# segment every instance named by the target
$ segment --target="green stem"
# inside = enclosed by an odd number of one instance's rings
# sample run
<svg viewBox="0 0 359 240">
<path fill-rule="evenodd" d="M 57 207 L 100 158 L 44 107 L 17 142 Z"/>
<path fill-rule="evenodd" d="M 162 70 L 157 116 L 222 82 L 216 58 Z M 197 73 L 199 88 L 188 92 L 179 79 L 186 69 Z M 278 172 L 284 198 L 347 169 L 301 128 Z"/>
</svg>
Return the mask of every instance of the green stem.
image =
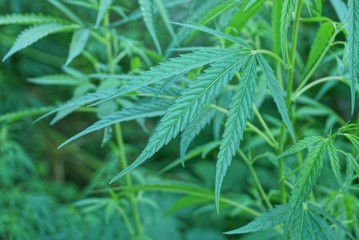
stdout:
<svg viewBox="0 0 359 240">
<path fill-rule="evenodd" d="M 293 87 L 294 75 L 294 68 L 296 57 L 296 50 L 298 38 L 300 18 L 301 10 L 302 10 L 303 0 L 299 0 L 299 2 L 296 10 L 294 23 L 292 35 L 292 42 L 290 54 L 290 59 L 289 61 L 290 67 L 287 80 L 287 87 L 286 102 L 287 108 L 290 113 L 291 100 L 291 96 Z M 278 153 L 282 153 L 284 149 L 284 145 L 287 139 L 286 128 L 284 124 L 282 124 L 280 132 L 280 137 L 279 144 Z M 279 189 L 280 193 L 281 202 L 284 203 L 287 201 L 285 181 L 280 181 L 279 185 L 280 185 Z M 284 158 L 279 158 L 278 163 L 279 179 L 284 179 L 285 175 L 284 164 Z"/>
<path fill-rule="evenodd" d="M 256 106 L 254 105 L 253 109 L 254 109 L 255 114 L 257 117 L 259 121 L 263 127 L 265 131 L 269 137 L 272 141 L 274 144 L 275 142 L 275 147 L 276 147 L 278 143 L 276 141 L 272 133 L 268 127 L 266 123 L 262 117 Z"/>
<path fill-rule="evenodd" d="M 273 208 L 272 204 L 271 203 L 260 182 L 257 174 L 253 166 L 253 164 L 247 157 L 240 149 L 236 149 L 239 154 L 243 159 L 247 165 L 249 169 L 255 183 L 262 197 L 268 208 Z"/>
<path fill-rule="evenodd" d="M 258 49 L 260 50 L 254 50 L 253 49 L 252 54 L 258 54 L 256 53 L 265 54 L 272 57 L 276 60 L 277 60 L 278 63 L 284 66 L 286 66 L 283 60 L 276 54 L 274 52 L 262 49 Z"/>
<path fill-rule="evenodd" d="M 136 229 L 136 234 L 137 236 L 141 236 L 143 232 L 142 225 L 140 219 L 140 215 L 137 206 L 137 200 L 135 194 L 136 193 L 129 193 L 128 195 L 131 207 L 134 220 Z M 118 123 L 114 125 L 116 138 L 118 144 L 120 156 L 121 166 L 123 169 L 127 168 L 128 164 L 127 156 L 126 156 L 121 127 L 119 123 Z M 129 187 L 133 186 L 131 175 L 132 174 L 125 174 L 124 179 L 125 185 Z"/>
</svg>

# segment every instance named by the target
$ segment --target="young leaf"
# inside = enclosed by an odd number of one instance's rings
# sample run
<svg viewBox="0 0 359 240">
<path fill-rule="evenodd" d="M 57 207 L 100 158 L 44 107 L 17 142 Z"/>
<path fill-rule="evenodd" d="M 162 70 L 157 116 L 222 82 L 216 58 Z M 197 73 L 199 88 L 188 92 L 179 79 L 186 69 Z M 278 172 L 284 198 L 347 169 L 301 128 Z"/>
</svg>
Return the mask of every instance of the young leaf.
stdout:
<svg viewBox="0 0 359 240">
<path fill-rule="evenodd" d="M 159 54 L 161 54 L 161 49 L 160 45 L 156 32 L 154 23 L 153 14 L 152 4 L 150 0 L 139 0 L 140 8 L 142 13 L 143 19 L 145 23 L 147 29 L 154 43 Z"/>
<path fill-rule="evenodd" d="M 221 185 L 226 174 L 227 170 L 231 163 L 232 159 L 235 154 L 237 149 L 240 145 L 243 135 L 245 129 L 247 124 L 247 120 L 251 117 L 253 104 L 257 82 L 256 65 L 255 58 L 251 57 L 246 63 L 246 67 L 245 68 L 239 84 L 232 98 L 229 106 L 228 117 L 225 126 L 225 130 L 223 135 L 223 139 L 221 143 L 216 166 L 215 189 L 215 199 L 217 212 L 219 208 L 219 201 Z"/>
<path fill-rule="evenodd" d="M 296 182 L 292 191 L 291 196 L 289 200 L 289 211 L 286 226 L 286 234 L 288 235 L 289 230 L 294 226 L 297 219 L 301 211 L 303 202 L 305 202 L 310 194 L 313 188 L 317 181 L 325 162 L 328 140 L 325 140 L 316 144 L 311 150 L 308 154 L 301 168 L 299 176 Z"/>
<path fill-rule="evenodd" d="M 95 28 L 98 28 L 102 20 L 112 3 L 112 0 L 100 0 L 99 9 L 98 14 L 96 19 Z"/>
<path fill-rule="evenodd" d="M 183 132 L 181 136 L 180 147 L 180 157 L 182 161 L 182 165 L 184 166 L 184 161 L 183 161 L 187 150 L 189 146 L 192 141 L 200 132 L 206 125 L 210 123 L 216 112 L 214 109 L 209 108 L 205 108 L 191 123 L 189 123 L 185 130 Z"/>
<path fill-rule="evenodd" d="M 268 229 L 273 228 L 278 225 L 285 222 L 288 214 L 288 205 L 286 204 L 284 205 L 279 205 L 274 208 L 270 209 L 266 212 L 264 213 L 248 224 L 238 229 L 226 232 L 224 233 L 227 234 L 241 234 L 245 233 L 262 231 Z"/>
<path fill-rule="evenodd" d="M 244 9 L 245 12 L 248 8 L 249 8 L 255 3 L 258 1 L 256 0 L 250 0 L 246 5 Z"/>
<path fill-rule="evenodd" d="M 317 33 L 313 43 L 311 47 L 304 73 L 306 76 L 309 72 L 315 65 L 322 55 L 326 53 L 330 46 L 330 41 L 332 41 L 335 34 L 334 23 L 330 21 L 331 22 L 326 22 L 321 25 Z"/>
<path fill-rule="evenodd" d="M 280 26 L 281 30 L 281 36 L 282 52 L 283 56 L 286 56 L 285 51 L 285 45 L 287 42 L 287 35 L 291 20 L 295 10 L 297 6 L 299 1 L 297 0 L 284 0 L 282 7 L 282 11 L 281 24 Z"/>
<path fill-rule="evenodd" d="M 342 188 L 343 186 L 340 171 L 340 162 L 338 157 L 337 150 L 334 145 L 332 141 L 329 141 L 327 145 L 327 151 L 331 165 L 332 170 L 340 187 Z"/>
<path fill-rule="evenodd" d="M 134 106 L 128 107 L 116 112 L 111 113 L 84 130 L 72 137 L 67 140 L 59 146 L 59 148 L 79 138 L 80 137 L 95 131 L 97 131 L 114 124 L 137 119 L 144 118 L 154 117 L 164 115 L 167 111 L 169 107 L 173 104 L 174 101 L 161 99 L 161 100 L 145 103 L 139 104 Z"/>
<path fill-rule="evenodd" d="M 70 64 L 71 61 L 83 51 L 86 45 L 90 35 L 90 31 L 87 29 L 77 29 L 73 34 L 72 40 L 71 41 L 69 53 L 65 66 L 69 64 Z"/>
<path fill-rule="evenodd" d="M 47 24 L 38 25 L 25 29 L 17 38 L 14 44 L 10 50 L 5 56 L 2 61 L 4 61 L 10 57 L 12 55 L 20 50 L 25 48 L 43 38 L 50 34 L 52 34 L 58 32 L 67 31 L 72 30 L 78 26 L 76 25 L 70 25 L 59 23 L 45 23 Z"/>
<path fill-rule="evenodd" d="M 121 172 L 110 181 L 113 182 L 121 177 L 141 164 L 156 153 L 161 147 L 169 142 L 172 138 L 176 137 L 178 133 L 184 129 L 188 123 L 192 121 L 197 115 L 220 91 L 232 78 L 235 73 L 242 67 L 245 58 L 247 57 L 240 54 L 233 54 L 232 56 L 224 61 L 212 64 L 212 67 L 206 71 L 193 82 L 188 87 L 176 101 L 176 103 L 169 109 L 167 114 L 162 118 L 154 133 L 149 140 L 147 145 L 140 155 L 131 165 Z"/>
<path fill-rule="evenodd" d="M 39 14 L 30 13 L 28 14 L 12 14 L 0 16 L 0 25 L 15 24 L 38 24 L 45 23 L 58 22 L 63 23 L 66 21 L 51 16 L 47 16 Z"/>
<path fill-rule="evenodd" d="M 355 0 L 349 0 L 348 3 L 349 25 L 348 28 L 348 45 L 349 67 L 350 74 L 351 90 L 351 106 L 352 104 L 351 111 L 353 115 L 355 104 L 355 95 L 358 78 L 359 70 L 359 1 Z"/>
<path fill-rule="evenodd" d="M 274 74 L 273 71 L 265 59 L 259 54 L 257 54 L 257 58 L 263 70 L 263 72 L 265 76 L 268 81 L 268 85 L 271 91 L 273 99 L 277 106 L 277 108 L 283 120 L 286 125 L 289 132 L 294 142 L 296 141 L 295 138 L 294 132 L 292 128 L 285 101 L 284 97 L 284 93 L 280 87 L 279 83 Z"/>
</svg>

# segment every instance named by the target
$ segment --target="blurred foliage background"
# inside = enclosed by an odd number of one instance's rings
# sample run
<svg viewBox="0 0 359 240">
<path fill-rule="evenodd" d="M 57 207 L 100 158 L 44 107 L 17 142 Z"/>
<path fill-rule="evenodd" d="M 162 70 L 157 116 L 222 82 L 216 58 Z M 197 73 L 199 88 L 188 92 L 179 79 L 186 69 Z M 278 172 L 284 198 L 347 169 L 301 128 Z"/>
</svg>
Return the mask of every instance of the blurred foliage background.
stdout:
<svg viewBox="0 0 359 240">
<path fill-rule="evenodd" d="M 63 67 L 66 61 L 71 34 L 63 33 L 50 36 L 21 51 L 8 60 L 0 64 L 0 119 L 7 121 L 0 121 L 0 239 L 129 239 L 136 225 L 132 215 L 130 200 L 117 190 L 122 184 L 117 182 L 109 187 L 108 182 L 120 171 L 119 152 L 115 140 L 110 140 L 100 148 L 103 132 L 96 132 L 78 140 L 59 150 L 56 148 L 67 139 L 85 128 L 97 119 L 99 112 L 76 112 L 50 127 L 48 119 L 32 123 L 36 118 L 52 109 L 57 104 L 95 88 L 104 88 L 118 85 L 110 81 L 106 83 L 95 80 L 82 85 L 35 85 L 29 79 L 52 74 L 64 73 L 74 76 L 81 76 L 106 69 L 106 57 L 104 48 L 95 42 L 90 42 L 87 49 L 97 57 L 96 64 L 89 64 L 91 57 L 80 57 L 69 67 Z M 219 216 L 215 210 L 213 196 L 214 177 L 217 152 L 216 136 L 213 123 L 197 137 L 190 152 L 192 160 L 183 168 L 178 164 L 169 170 L 159 172 L 179 158 L 177 138 L 163 149 L 148 163 L 132 172 L 134 186 L 122 191 L 135 194 L 144 234 L 132 239 L 184 239 L 188 240 L 255 239 L 277 239 L 278 235 L 274 230 L 247 236 L 226 236 L 221 233 L 251 221 L 255 217 L 229 201 L 222 201 L 224 207 Z M 163 55 L 158 54 L 141 18 L 137 1 L 118 1 L 127 15 L 134 19 L 123 24 L 117 15 L 110 21 L 121 26 L 117 28 L 122 37 L 121 48 L 129 50 L 116 67 L 121 74 L 137 74 L 165 60 L 165 55 L 174 56 L 179 54 L 170 51 L 172 41 L 163 22 L 158 18 L 157 34 L 162 46 L 169 46 Z M 324 89 L 313 89 L 307 93 L 318 101 L 299 104 L 298 115 L 309 116 L 304 119 L 298 117 L 297 124 L 306 130 L 306 135 L 327 133 L 330 124 L 339 118 L 344 122 L 352 118 L 345 109 L 350 105 L 347 88 L 343 85 L 329 86 Z M 225 181 L 223 191 L 231 200 L 264 212 L 265 206 L 245 164 L 238 156 L 233 162 Z M 142 128 L 153 129 L 159 119 L 154 118 L 143 124 L 136 122 L 123 122 L 122 127 L 128 159 L 134 159 L 145 145 L 150 134 Z M 244 38 L 256 45 L 270 47 L 271 42 L 265 41 L 272 29 L 267 20 L 271 18 L 267 2 L 259 13 L 244 26 L 237 26 Z M 67 18 L 51 1 L 0 0 L 0 15 L 12 13 L 41 13 L 62 18 Z M 257 161 L 255 171 L 274 202 L 278 197 L 277 181 L 277 169 L 271 161 Z M 172 22 L 188 18 L 195 21 L 206 15 L 190 15 L 203 3 L 199 1 L 166 1 Z M 0 56 L 4 56 L 11 47 L 18 33 L 24 28 L 20 24 L 0 27 Z M 299 49 L 302 59 L 306 59 L 315 35 L 310 24 L 303 23 Z M 94 23 L 98 10 L 78 6 L 70 1 L 61 1 L 86 23 Z M 262 153 L 266 153 L 268 147 L 262 146 L 254 132 L 247 132 L 242 151 L 251 154 L 251 149 L 255 148 Z M 199 35 L 183 40 L 183 46 L 204 46 L 220 44 L 207 35 Z M 319 77 L 337 71 L 332 60 L 342 53 L 338 48 L 323 63 L 322 70 L 315 74 Z M 232 32 L 225 27 L 235 11 L 223 15 L 213 23 L 220 29 Z M 323 14 L 333 19 L 339 19 L 329 3 L 323 3 Z M 273 114 L 273 102 L 265 102 L 262 107 L 264 116 Z M 331 175 L 325 175 L 320 179 L 327 185 L 333 182 Z M 149 182 L 160 183 L 154 187 L 147 185 L 147 189 L 135 187 Z M 272 119 L 274 127 L 278 122 Z M 330 204 L 336 204 L 334 197 Z M 213 5 L 222 1 L 213 1 Z M 318 106 L 324 111 L 318 112 Z M 276 156 L 267 156 L 273 160 Z"/>
</svg>

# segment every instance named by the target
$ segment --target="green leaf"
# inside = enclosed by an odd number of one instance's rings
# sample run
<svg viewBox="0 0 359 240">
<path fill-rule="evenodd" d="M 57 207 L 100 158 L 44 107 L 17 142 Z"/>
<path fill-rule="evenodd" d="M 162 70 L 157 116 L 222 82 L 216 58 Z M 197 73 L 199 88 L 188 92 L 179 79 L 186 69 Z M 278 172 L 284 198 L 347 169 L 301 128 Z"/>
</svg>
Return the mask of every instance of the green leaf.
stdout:
<svg viewBox="0 0 359 240">
<path fill-rule="evenodd" d="M 356 173 L 358 179 L 359 177 L 359 164 L 351 154 L 346 154 L 347 158 L 347 161 L 350 161 Z"/>
<path fill-rule="evenodd" d="M 294 142 L 296 141 L 295 139 L 295 135 L 292 127 L 288 113 L 284 96 L 284 93 L 280 87 L 279 83 L 275 76 L 273 71 L 265 59 L 259 54 L 257 54 L 257 58 L 261 66 L 262 66 L 263 72 L 268 82 L 269 89 L 271 90 L 272 96 L 277 106 L 277 108 L 283 120 L 286 125 L 289 132 Z"/>
<path fill-rule="evenodd" d="M 322 58 L 322 57 L 328 50 L 330 46 L 330 43 L 335 35 L 335 32 L 334 23 L 330 21 L 331 22 L 326 22 L 321 25 L 316 34 L 316 36 L 312 45 L 310 49 L 309 57 L 308 58 L 304 73 L 304 75 L 307 75 L 312 69 L 316 64 L 318 60 Z"/>
<path fill-rule="evenodd" d="M 251 57 L 246 63 L 245 69 L 238 85 L 236 91 L 232 97 L 229 107 L 228 116 L 225 126 L 225 130 L 223 135 L 223 139 L 220 146 L 220 150 L 218 155 L 216 167 L 215 190 L 215 197 L 217 212 L 219 208 L 219 201 L 220 191 L 224 178 L 238 147 L 239 147 L 247 124 L 247 120 L 251 117 L 257 81 L 256 66 L 255 58 Z"/>
<path fill-rule="evenodd" d="M 288 214 L 288 205 L 286 204 L 284 205 L 280 205 L 268 210 L 268 211 L 264 213 L 248 224 L 240 228 L 230 231 L 224 233 L 226 234 L 241 234 L 245 233 L 262 231 L 268 229 L 273 228 L 278 225 L 285 222 Z"/>
<path fill-rule="evenodd" d="M 201 49 L 203 50 L 193 51 L 195 52 L 182 55 L 179 57 L 170 59 L 170 60 L 162 63 L 158 66 L 152 68 L 141 75 L 133 79 L 127 83 L 113 94 L 110 95 L 106 98 L 99 102 L 100 103 L 117 97 L 130 92 L 134 91 L 150 84 L 157 83 L 163 80 L 169 79 L 169 78 L 183 74 L 191 70 L 214 62 L 223 61 L 228 58 L 232 57 L 233 52 L 238 52 L 238 49 Z"/>
<path fill-rule="evenodd" d="M 169 109 L 167 114 L 162 118 L 154 133 L 151 137 L 145 149 L 141 153 L 139 157 L 128 167 L 112 179 L 111 183 L 118 179 L 141 164 L 156 153 L 162 146 L 166 144 L 188 125 L 197 115 L 220 91 L 232 78 L 236 71 L 240 69 L 246 56 L 239 54 L 233 54 L 232 56 L 224 61 L 212 64 L 212 67 L 192 82 L 188 87 L 176 101 L 176 103 Z"/>
<path fill-rule="evenodd" d="M 282 10 L 281 24 L 280 26 L 281 30 L 281 34 L 282 52 L 283 56 L 286 56 L 285 51 L 285 45 L 287 42 L 287 35 L 291 20 L 295 10 L 298 5 L 299 0 L 285 0 L 283 1 Z"/>
<path fill-rule="evenodd" d="M 47 16 L 40 14 L 28 13 L 30 14 L 11 14 L 0 16 L 0 25 L 15 24 L 34 24 L 49 23 L 58 22 L 62 23 L 66 21 L 51 16 Z"/>
<path fill-rule="evenodd" d="M 99 10 L 97 16 L 95 26 L 95 28 L 98 28 L 102 20 L 112 3 L 112 0 L 100 0 L 99 6 Z"/>
<path fill-rule="evenodd" d="M 330 2 L 334 9 L 340 21 L 344 22 L 348 11 L 346 4 L 341 0 L 330 0 Z"/>
<path fill-rule="evenodd" d="M 90 31 L 87 29 L 77 29 L 73 34 L 72 40 L 71 41 L 69 53 L 65 66 L 71 63 L 71 61 L 83 51 L 86 45 L 90 35 Z"/>
<path fill-rule="evenodd" d="M 340 171 L 340 162 L 338 157 L 337 150 L 334 145 L 332 141 L 329 141 L 327 145 L 327 151 L 331 165 L 332 170 L 340 187 L 342 188 L 343 186 Z"/>
<path fill-rule="evenodd" d="M 187 150 L 189 146 L 192 141 L 201 131 L 206 125 L 208 125 L 214 116 L 216 112 L 214 109 L 210 108 L 205 108 L 199 115 L 194 118 L 192 122 L 188 124 L 186 128 L 181 135 L 180 148 L 180 157 L 182 161 L 182 165 L 184 166 L 184 158 Z"/>
<path fill-rule="evenodd" d="M 297 220 L 300 214 L 302 208 L 302 204 L 307 200 L 312 190 L 315 185 L 323 167 L 326 158 L 326 154 L 328 142 L 327 138 L 325 140 L 315 145 L 308 154 L 300 170 L 300 173 L 294 186 L 289 201 L 289 210 L 288 217 L 286 225 L 286 235 L 288 235 L 289 230 L 293 228 L 293 226 L 297 225 Z"/>
<path fill-rule="evenodd" d="M 359 2 L 356 0 L 349 0 L 348 3 L 349 25 L 348 28 L 348 46 L 349 68 L 350 73 L 351 91 L 351 106 L 352 104 L 351 111 L 353 115 L 355 104 L 355 96 L 357 83 L 358 79 L 359 69 Z"/>
<path fill-rule="evenodd" d="M 359 137 L 348 133 L 343 133 L 345 134 L 341 134 L 343 135 L 348 139 L 357 150 L 359 150 Z"/>
<path fill-rule="evenodd" d="M 257 0 L 250 0 L 246 5 L 244 9 L 244 11 L 245 11 L 250 8 L 253 4 L 257 2 Z"/>
<path fill-rule="evenodd" d="M 314 146 L 320 142 L 324 140 L 324 138 L 323 137 L 315 136 L 310 136 L 312 137 L 307 137 L 299 141 L 284 152 L 280 154 L 277 158 L 280 158 L 303 150 Z"/>
<path fill-rule="evenodd" d="M 140 8 L 142 13 L 143 19 L 145 23 L 147 29 L 154 43 L 159 54 L 161 54 L 162 51 L 161 50 L 160 44 L 157 36 L 155 28 L 154 21 L 153 13 L 152 4 L 150 0 L 139 0 Z"/>
<path fill-rule="evenodd" d="M 78 85 L 84 82 L 80 79 L 63 74 L 57 74 L 55 75 L 49 75 L 33 78 L 28 79 L 29 82 L 42 85 L 63 85 L 67 86 L 74 85 Z"/>
<path fill-rule="evenodd" d="M 253 18 L 253 16 L 257 14 L 262 8 L 264 6 L 265 0 L 259 0 L 255 2 L 249 7 L 245 10 L 246 2 L 248 6 L 248 3 L 252 0 L 244 0 L 241 8 L 233 15 L 232 19 L 228 25 L 228 27 L 232 27 L 236 29 L 237 33 L 241 31 L 243 27 L 245 27 L 248 21 Z"/>
<path fill-rule="evenodd" d="M 154 101 L 147 103 L 143 103 L 128 107 L 124 108 L 120 111 L 114 112 L 104 117 L 89 127 L 70 138 L 60 145 L 59 148 L 60 148 L 69 143 L 79 138 L 80 137 L 95 131 L 97 131 L 114 124 L 137 119 L 144 118 L 154 117 L 164 115 L 169 107 L 174 103 L 170 100 L 159 99 L 161 100 Z"/>
<path fill-rule="evenodd" d="M 10 50 L 5 56 L 2 61 L 4 61 L 10 57 L 10 56 L 34 43 L 50 34 L 57 33 L 55 32 L 60 32 L 72 30 L 78 26 L 76 25 L 70 25 L 59 23 L 45 23 L 47 24 L 38 25 L 25 29 L 17 38 L 14 44 Z"/>
</svg>

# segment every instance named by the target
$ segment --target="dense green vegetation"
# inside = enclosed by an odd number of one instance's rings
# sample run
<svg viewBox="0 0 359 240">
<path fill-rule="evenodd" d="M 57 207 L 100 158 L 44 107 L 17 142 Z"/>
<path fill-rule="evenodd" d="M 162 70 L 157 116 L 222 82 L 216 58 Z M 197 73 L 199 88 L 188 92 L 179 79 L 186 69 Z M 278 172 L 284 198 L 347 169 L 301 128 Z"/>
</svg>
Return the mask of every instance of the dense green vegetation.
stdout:
<svg viewBox="0 0 359 240">
<path fill-rule="evenodd" d="M 50 0 L 42 1 L 0 0 L 0 54 L 3 60 L 0 71 L 0 239 L 184 239 L 188 240 L 259 239 L 359 239 L 359 121 L 357 100 L 359 64 L 359 3 L 355 0 L 226 0 L 197 0 L 193 1 L 159 0 L 120 1 L 116 0 Z"/>
</svg>

